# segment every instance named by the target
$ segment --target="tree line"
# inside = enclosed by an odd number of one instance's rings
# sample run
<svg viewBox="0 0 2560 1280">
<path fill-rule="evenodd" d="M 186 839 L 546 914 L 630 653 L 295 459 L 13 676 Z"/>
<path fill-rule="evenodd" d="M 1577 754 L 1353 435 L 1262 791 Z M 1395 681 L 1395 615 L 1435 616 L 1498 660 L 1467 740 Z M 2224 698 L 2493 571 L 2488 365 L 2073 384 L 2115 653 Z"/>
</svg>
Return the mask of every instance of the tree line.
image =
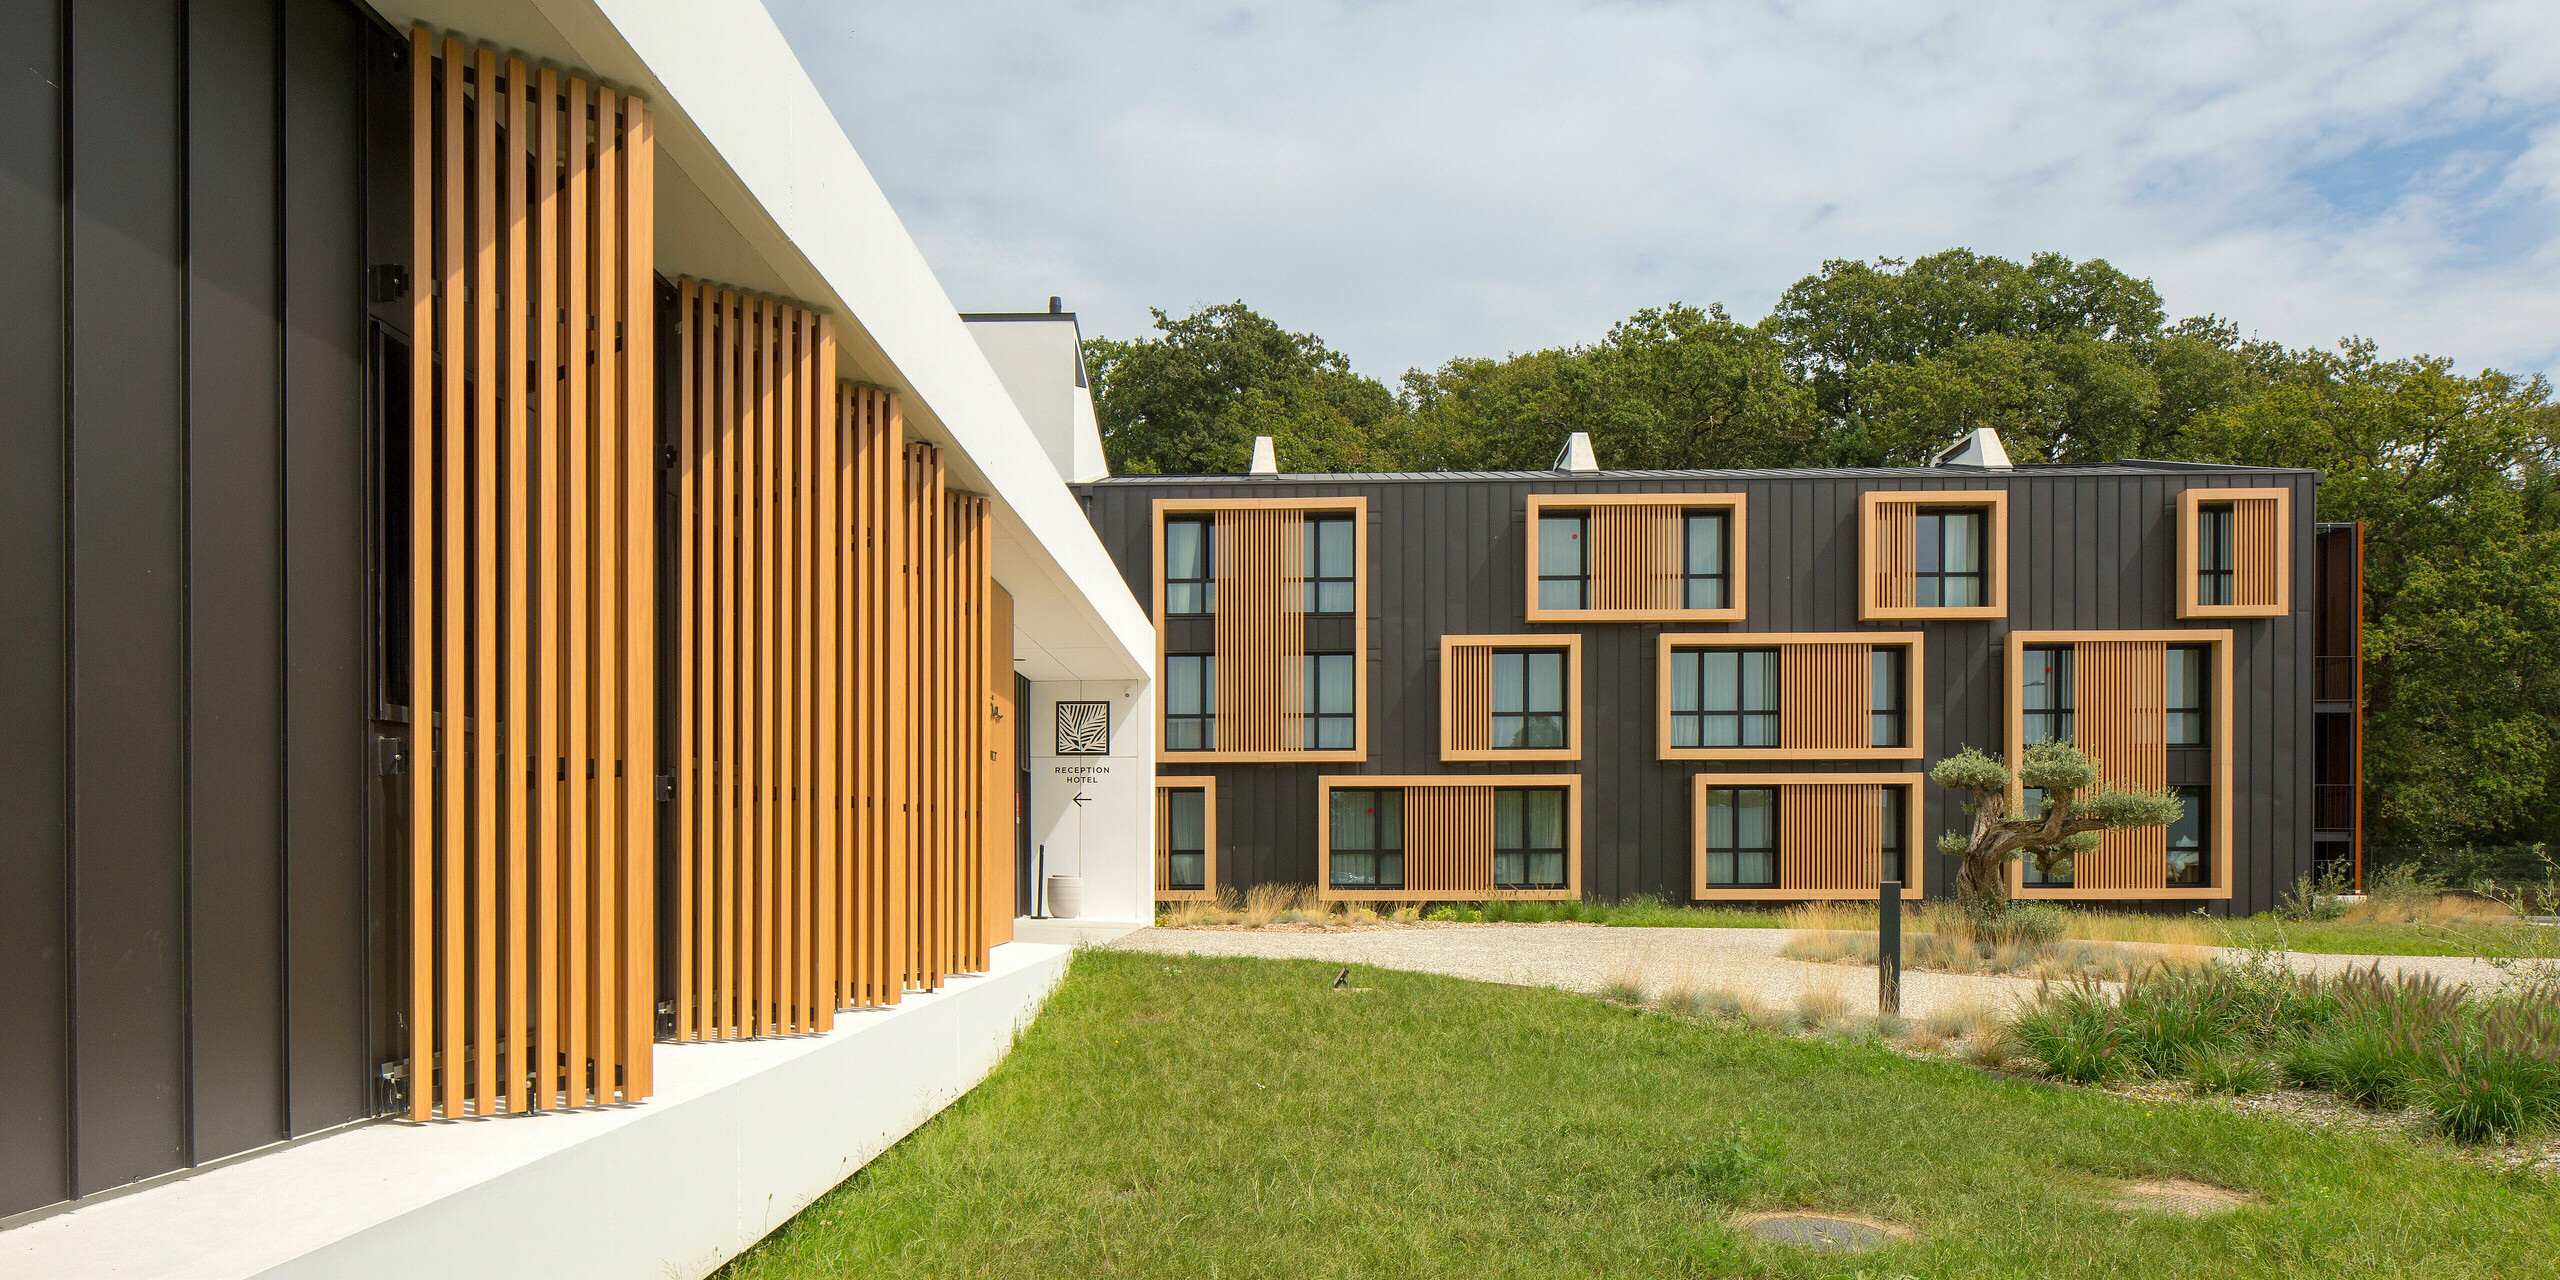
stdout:
<svg viewBox="0 0 2560 1280">
<path fill-rule="evenodd" d="M 1995 427 L 2019 465 L 2143 458 L 2318 469 L 2320 520 L 2366 522 L 2367 808 L 2369 841 L 2382 845 L 2506 844 L 2560 838 L 2560 409 L 2542 375 L 2461 374 L 2442 356 L 2387 357 L 2354 337 L 2326 350 L 2259 341 L 2217 315 L 2169 319 L 2155 287 L 2108 264 L 2040 253 L 2024 264 L 1957 248 L 1913 260 L 1830 261 L 1789 288 L 1766 318 L 1744 324 L 1716 304 L 1644 308 L 1592 343 L 1406 371 L 1395 388 L 1358 373 L 1316 334 L 1289 332 L 1239 301 L 1155 319 L 1149 335 L 1086 343 L 1098 420 L 1115 473 L 1241 473 L 1256 435 L 1272 435 L 1283 471 L 1544 470 L 1569 431 L 1587 431 L 1604 466 L 1639 469 L 1918 465 L 1970 428 Z"/>
</svg>

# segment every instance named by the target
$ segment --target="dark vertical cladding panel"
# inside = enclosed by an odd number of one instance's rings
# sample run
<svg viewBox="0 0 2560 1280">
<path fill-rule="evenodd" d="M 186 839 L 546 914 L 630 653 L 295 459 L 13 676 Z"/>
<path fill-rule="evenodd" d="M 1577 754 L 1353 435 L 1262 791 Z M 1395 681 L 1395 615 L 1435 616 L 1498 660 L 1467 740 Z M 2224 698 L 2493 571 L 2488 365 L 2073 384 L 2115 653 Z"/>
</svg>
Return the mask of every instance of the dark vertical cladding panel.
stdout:
<svg viewBox="0 0 2560 1280">
<path fill-rule="evenodd" d="M 0 6 L 0 43 L 10 50 L 11 72 L 0 85 L 0 305 L 9 317 L 0 361 L 0 449 L 9 461 L 0 468 L 0 796 L 0 1136 L 0 1217 L 53 1202 L 69 1195 L 68 1005 L 65 744 L 66 720 L 63 316 L 63 15 L 59 4 L 36 1 Z"/>
<path fill-rule="evenodd" d="M 188 506 L 187 596 L 188 876 L 194 1160 L 214 1159 L 275 1140 L 282 1116 L 281 977 L 276 937 L 281 924 L 280 693 L 279 542 L 283 527 L 279 376 L 275 11 L 260 0 L 190 0 L 187 17 L 188 273 L 187 432 Z"/>
<path fill-rule="evenodd" d="M 186 1162 L 184 861 L 183 442 L 185 296 L 180 17 L 174 0 L 72 7 L 70 332 L 71 412 L 71 831 L 78 866 L 74 888 L 75 1042 L 79 1193 L 113 1187 Z"/>
<path fill-rule="evenodd" d="M 365 26 L 356 12 L 338 0 L 284 0 L 285 276 L 286 443 L 284 480 L 289 523 L 285 538 L 287 933 L 290 1134 L 303 1134 L 370 1115 L 366 1046 L 365 750 L 367 682 L 365 330 L 362 292 Z"/>
</svg>

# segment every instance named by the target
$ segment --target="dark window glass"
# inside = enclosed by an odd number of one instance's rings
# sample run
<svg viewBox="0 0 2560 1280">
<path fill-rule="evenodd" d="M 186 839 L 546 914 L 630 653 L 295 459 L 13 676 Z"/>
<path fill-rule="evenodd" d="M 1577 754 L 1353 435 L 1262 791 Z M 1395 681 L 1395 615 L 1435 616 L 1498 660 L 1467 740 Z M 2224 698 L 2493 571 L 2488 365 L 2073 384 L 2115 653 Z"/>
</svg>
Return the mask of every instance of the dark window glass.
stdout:
<svg viewBox="0 0 2560 1280">
<path fill-rule="evenodd" d="M 2196 550 L 2198 603 L 2206 605 L 2227 605 L 2235 602 L 2232 537 L 2234 507 L 2227 503 L 2199 506 L 2197 515 Z"/>
<path fill-rule="evenodd" d="M 2166 711 L 2165 740 L 2170 745 L 2202 745 L 2207 741 L 2209 702 L 2206 680 L 2208 650 L 2202 646 L 2172 646 L 2166 650 Z"/>
<path fill-rule="evenodd" d="M 1729 520 L 1724 511 L 1692 511 L 1685 513 L 1683 545 L 1684 567 L 1684 607 L 1691 609 L 1729 609 L 1731 594 Z"/>
<path fill-rule="evenodd" d="M 1213 614 L 1217 610 L 1214 572 L 1214 523 L 1209 517 L 1169 518 L 1165 528 L 1166 613 L 1176 615 Z"/>
<path fill-rule="evenodd" d="M 1538 523 L 1539 609 L 1576 610 L 1588 608 L 1589 561 L 1588 552 L 1588 519 L 1584 513 L 1542 514 Z"/>
<path fill-rule="evenodd" d="M 1774 788 L 1710 788 L 1707 793 L 1707 884 L 1716 887 L 1774 887 L 1777 880 L 1777 825 L 1778 791 Z"/>
<path fill-rule="evenodd" d="M 2208 883 L 2209 825 L 2206 815 L 2209 790 L 2199 786 L 2180 786 L 2172 789 L 2183 802 L 2181 817 L 2167 829 L 2166 883 L 2175 886 L 2202 886 Z"/>
<path fill-rule="evenodd" d="M 2072 741 L 2074 737 L 2073 715 L 2075 706 L 2073 649 L 2066 647 L 2027 648 L 2023 654 L 2022 695 L 2022 725 L 2025 744 Z"/>
<path fill-rule="evenodd" d="M 1167 750 L 1216 750 L 1216 710 L 1215 657 L 1211 655 L 1181 654 L 1166 656 L 1165 683 L 1165 746 Z"/>
<path fill-rule="evenodd" d="M 1879 645 L 1871 650 L 1871 745 L 1880 748 L 1907 746 L 1907 697 L 1906 682 L 1907 650 L 1901 647 Z"/>
<path fill-rule="evenodd" d="M 1907 789 L 1900 786 L 1886 786 L 1881 789 L 1880 836 L 1880 880 L 1903 883 L 1908 888 L 1906 851 Z"/>
<path fill-rule="evenodd" d="M 1307 580 L 1304 610 L 1312 614 L 1347 614 L 1356 611 L 1356 541 L 1353 520 L 1348 516 L 1322 516 L 1310 518 L 1305 524 Z"/>
<path fill-rule="evenodd" d="M 1328 820 L 1330 832 L 1329 883 L 1338 888 L 1402 889 L 1404 881 L 1402 848 L 1401 789 L 1338 789 L 1331 792 Z"/>
<path fill-rule="evenodd" d="M 1355 748 L 1357 731 L 1357 692 L 1355 655 L 1344 653 L 1306 655 L 1304 744 L 1308 749 L 1343 750 Z"/>
<path fill-rule="evenodd" d="M 1205 792 L 1199 789 L 1183 788 L 1166 791 L 1167 833 L 1166 888 L 1173 890 L 1205 890 Z"/>
<path fill-rule="evenodd" d="M 1495 884 L 1500 888 L 1559 889 L 1566 887 L 1566 792 L 1561 789 L 1526 789 L 1504 788 L 1496 790 Z"/>
<path fill-rule="evenodd" d="M 1490 656 L 1490 745 L 1495 750 L 1560 749 L 1567 746 L 1565 727 L 1565 654 L 1560 650 L 1497 651 Z"/>
<path fill-rule="evenodd" d="M 1985 535 L 1989 517 L 1985 509 L 1926 509 L 1916 518 L 1917 564 L 1915 603 L 1922 607 L 1973 607 L 1985 604 L 1988 600 Z"/>
<path fill-rule="evenodd" d="M 1672 745 L 1676 747 L 1778 747 L 1779 652 L 1774 649 L 1675 650 L 1672 656 Z"/>
</svg>

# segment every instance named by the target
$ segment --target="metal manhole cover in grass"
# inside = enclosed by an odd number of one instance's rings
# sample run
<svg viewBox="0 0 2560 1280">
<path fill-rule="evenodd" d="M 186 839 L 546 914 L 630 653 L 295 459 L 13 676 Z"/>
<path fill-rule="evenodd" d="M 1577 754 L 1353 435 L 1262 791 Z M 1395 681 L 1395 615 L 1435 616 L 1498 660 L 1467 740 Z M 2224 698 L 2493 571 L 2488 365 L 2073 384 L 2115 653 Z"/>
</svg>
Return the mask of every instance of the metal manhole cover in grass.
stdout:
<svg viewBox="0 0 2560 1280">
<path fill-rule="evenodd" d="M 1887 1243 L 1891 1235 L 1877 1227 L 1843 1219 L 1806 1215 L 1770 1215 L 1745 1223 L 1745 1229 L 1763 1239 L 1806 1248 L 1846 1252 L 1864 1252 Z"/>
<path fill-rule="evenodd" d="M 2249 1202 L 2250 1196 L 2224 1188 L 2183 1179 L 2160 1179 L 2122 1182 L 2113 1206 L 2122 1209 L 2200 1218 L 2228 1212 Z"/>
</svg>

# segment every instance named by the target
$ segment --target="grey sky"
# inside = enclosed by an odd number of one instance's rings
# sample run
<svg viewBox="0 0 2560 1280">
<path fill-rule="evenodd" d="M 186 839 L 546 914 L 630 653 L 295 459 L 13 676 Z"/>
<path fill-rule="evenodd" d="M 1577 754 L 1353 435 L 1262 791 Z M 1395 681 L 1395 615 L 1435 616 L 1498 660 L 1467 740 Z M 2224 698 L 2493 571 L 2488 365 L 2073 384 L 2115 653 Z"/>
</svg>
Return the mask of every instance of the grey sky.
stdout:
<svg viewBox="0 0 2560 1280">
<path fill-rule="evenodd" d="M 769 1 L 787 34 L 961 309 L 1033 309 L 1060 293 L 1094 335 L 1137 336 L 1152 305 L 1174 312 L 1239 297 L 1292 329 L 1316 331 L 1364 371 L 1390 380 L 1409 366 L 1589 341 L 1639 306 L 1719 302 L 1749 320 L 1825 258 L 1907 257 L 1957 245 L 2018 257 L 2043 249 L 2106 260 L 2157 283 L 2173 316 L 2215 311 L 2264 336 L 2306 345 L 2364 333 L 2394 356 L 2426 352 L 2521 372 L 2560 368 L 2560 3 L 2007 3 L 2002 0 L 1714 3 L 1317 2 L 1268 4 Z"/>
</svg>

